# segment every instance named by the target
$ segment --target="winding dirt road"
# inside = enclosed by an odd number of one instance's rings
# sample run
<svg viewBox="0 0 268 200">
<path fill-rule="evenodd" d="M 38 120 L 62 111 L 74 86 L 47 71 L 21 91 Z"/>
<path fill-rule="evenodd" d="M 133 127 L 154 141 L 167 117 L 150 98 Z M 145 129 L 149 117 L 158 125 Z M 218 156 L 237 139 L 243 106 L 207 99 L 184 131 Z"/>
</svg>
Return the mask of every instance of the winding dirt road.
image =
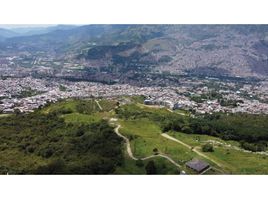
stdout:
<svg viewBox="0 0 268 200">
<path fill-rule="evenodd" d="M 169 135 L 165 133 L 164 133 L 160 135 L 168 139 L 178 143 L 188 148 L 200 156 L 207 159 L 208 160 L 209 160 L 221 168 L 223 167 L 220 163 L 211 158 L 203 153 L 199 151 L 187 144 Z"/>
<path fill-rule="evenodd" d="M 130 142 L 128 138 L 122 135 L 119 131 L 119 130 L 121 126 L 122 125 L 117 125 L 116 129 L 115 127 L 115 132 L 119 137 L 123 138 L 127 146 L 127 152 L 130 158 L 134 160 L 138 160 L 138 158 L 133 155 L 131 148 Z M 149 157 L 140 158 L 141 159 L 141 160 L 145 160 L 156 157 L 162 157 L 166 159 L 176 166 L 180 168 L 182 166 L 180 165 L 173 160 L 173 159 L 168 156 L 161 153 L 160 153 L 156 155 L 147 156 Z"/>
<path fill-rule="evenodd" d="M 118 125 L 115 129 L 115 133 L 120 137 L 124 139 L 127 146 L 127 152 L 130 158 L 132 158 L 133 160 L 137 160 L 139 159 L 135 157 L 132 152 L 129 139 L 121 134 L 119 131 L 119 130 L 121 126 L 122 125 Z"/>
</svg>

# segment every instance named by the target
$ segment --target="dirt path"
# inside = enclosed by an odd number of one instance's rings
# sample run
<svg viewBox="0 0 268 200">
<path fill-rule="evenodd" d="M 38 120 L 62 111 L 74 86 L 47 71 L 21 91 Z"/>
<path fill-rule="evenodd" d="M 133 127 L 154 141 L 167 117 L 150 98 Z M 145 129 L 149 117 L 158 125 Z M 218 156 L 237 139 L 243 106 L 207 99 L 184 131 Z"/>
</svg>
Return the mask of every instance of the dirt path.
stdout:
<svg viewBox="0 0 268 200">
<path fill-rule="evenodd" d="M 168 139 L 176 142 L 188 148 L 200 156 L 207 159 L 208 160 L 209 160 L 218 166 L 222 168 L 223 166 L 218 162 L 208 156 L 201 152 L 195 149 L 189 145 L 169 135 L 165 133 L 162 133 L 164 134 L 160 134 L 164 137 Z"/>
<path fill-rule="evenodd" d="M 115 133 L 120 137 L 124 139 L 127 146 L 127 152 L 130 158 L 134 160 L 138 160 L 138 158 L 133 155 L 131 148 L 130 142 L 128 138 L 122 135 L 119 131 L 119 130 L 121 127 L 121 125 L 117 125 L 117 127 L 115 129 Z M 173 160 L 173 159 L 168 156 L 161 153 L 160 153 L 156 155 L 147 156 L 149 157 L 140 158 L 141 159 L 141 160 L 145 160 L 150 159 L 156 157 L 162 157 L 166 159 L 176 166 L 180 168 L 182 166 L 180 165 Z"/>
<path fill-rule="evenodd" d="M 120 137 L 124 139 L 127 146 L 127 152 L 130 158 L 134 160 L 138 160 L 139 159 L 135 157 L 132 152 L 129 139 L 121 134 L 119 131 L 119 130 L 121 126 L 122 125 L 118 125 L 115 129 L 115 133 Z"/>
<path fill-rule="evenodd" d="M 103 109 L 97 100 L 95 100 L 96 103 L 101 111 L 103 110 Z"/>
</svg>

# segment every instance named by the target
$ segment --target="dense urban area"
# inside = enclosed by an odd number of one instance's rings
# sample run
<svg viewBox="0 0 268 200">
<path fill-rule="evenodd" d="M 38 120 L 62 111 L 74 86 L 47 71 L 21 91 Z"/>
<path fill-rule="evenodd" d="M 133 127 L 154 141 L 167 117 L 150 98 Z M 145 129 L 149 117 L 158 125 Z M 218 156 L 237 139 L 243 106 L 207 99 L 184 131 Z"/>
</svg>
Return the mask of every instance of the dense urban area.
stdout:
<svg viewBox="0 0 268 200">
<path fill-rule="evenodd" d="M 264 81 L 257 83 L 254 85 L 247 83 L 241 83 L 237 84 L 233 82 L 226 83 L 216 79 L 192 79 L 182 78 L 180 81 L 180 86 L 174 87 L 158 87 L 154 86 L 142 87 L 134 86 L 127 84 L 116 84 L 110 85 L 93 82 L 77 82 L 55 79 L 46 79 L 48 78 L 39 79 L 31 77 L 21 78 L 10 77 L 6 78 L 2 77 L 0 81 L 0 111 L 3 113 L 11 113 L 16 110 L 22 112 L 31 112 L 35 109 L 40 108 L 51 102 L 55 102 L 61 99 L 72 98 L 91 98 L 125 96 L 133 96 L 142 95 L 146 98 L 143 104 L 154 105 L 160 105 L 165 106 L 171 109 L 183 109 L 198 113 L 228 112 L 230 113 L 243 112 L 255 114 L 268 114 L 268 97 L 267 93 L 268 87 L 268 82 Z"/>
</svg>

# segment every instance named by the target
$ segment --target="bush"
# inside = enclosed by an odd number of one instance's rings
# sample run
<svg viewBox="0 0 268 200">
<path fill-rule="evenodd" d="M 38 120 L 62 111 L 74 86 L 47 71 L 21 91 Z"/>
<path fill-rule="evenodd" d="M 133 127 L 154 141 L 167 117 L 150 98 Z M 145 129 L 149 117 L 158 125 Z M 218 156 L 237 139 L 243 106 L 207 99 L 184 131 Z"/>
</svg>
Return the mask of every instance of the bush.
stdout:
<svg viewBox="0 0 268 200">
<path fill-rule="evenodd" d="M 59 160 L 54 160 L 47 164 L 48 165 L 42 166 L 38 168 L 37 169 L 35 173 L 38 174 L 64 174 L 66 173 L 65 168 L 65 164 L 63 160 L 61 159 L 57 159 Z"/>
<path fill-rule="evenodd" d="M 145 166 L 144 165 L 144 162 L 140 159 L 136 161 L 136 166 L 141 167 Z"/>
<path fill-rule="evenodd" d="M 192 134 L 193 133 L 191 128 L 188 126 L 183 126 L 181 130 L 183 132 L 188 134 Z"/>
<path fill-rule="evenodd" d="M 202 151 L 205 152 L 213 152 L 214 151 L 213 147 L 214 146 L 208 143 L 202 146 Z"/>
<path fill-rule="evenodd" d="M 158 149 L 156 148 L 154 148 L 153 151 L 155 155 L 159 154 Z"/>
<path fill-rule="evenodd" d="M 146 173 L 149 174 L 157 174 L 157 171 L 154 161 L 149 161 L 146 166 L 145 169 L 146 169 Z"/>
<path fill-rule="evenodd" d="M 255 143 L 249 143 L 244 141 L 240 143 L 242 148 L 246 150 L 248 150 L 254 152 L 262 151 L 266 151 L 267 148 L 267 144 L 263 142 Z"/>
<path fill-rule="evenodd" d="M 27 146 L 26 151 L 30 153 L 33 153 L 35 151 L 35 147 L 31 145 L 29 146 Z"/>
<path fill-rule="evenodd" d="M 54 152 L 54 150 L 52 148 L 48 147 L 48 148 L 41 150 L 40 155 L 44 158 L 48 158 L 52 156 Z"/>
</svg>

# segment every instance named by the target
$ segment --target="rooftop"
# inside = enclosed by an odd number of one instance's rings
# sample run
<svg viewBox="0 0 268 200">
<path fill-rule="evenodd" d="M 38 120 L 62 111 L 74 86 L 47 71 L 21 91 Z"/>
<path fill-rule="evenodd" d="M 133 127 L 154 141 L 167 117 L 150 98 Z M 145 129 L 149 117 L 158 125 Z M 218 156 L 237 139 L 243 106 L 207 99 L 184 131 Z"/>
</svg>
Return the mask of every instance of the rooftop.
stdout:
<svg viewBox="0 0 268 200">
<path fill-rule="evenodd" d="M 199 173 L 209 168 L 210 165 L 207 163 L 201 160 L 195 159 L 192 160 L 187 162 L 186 165 L 188 167 L 194 170 Z"/>
</svg>

